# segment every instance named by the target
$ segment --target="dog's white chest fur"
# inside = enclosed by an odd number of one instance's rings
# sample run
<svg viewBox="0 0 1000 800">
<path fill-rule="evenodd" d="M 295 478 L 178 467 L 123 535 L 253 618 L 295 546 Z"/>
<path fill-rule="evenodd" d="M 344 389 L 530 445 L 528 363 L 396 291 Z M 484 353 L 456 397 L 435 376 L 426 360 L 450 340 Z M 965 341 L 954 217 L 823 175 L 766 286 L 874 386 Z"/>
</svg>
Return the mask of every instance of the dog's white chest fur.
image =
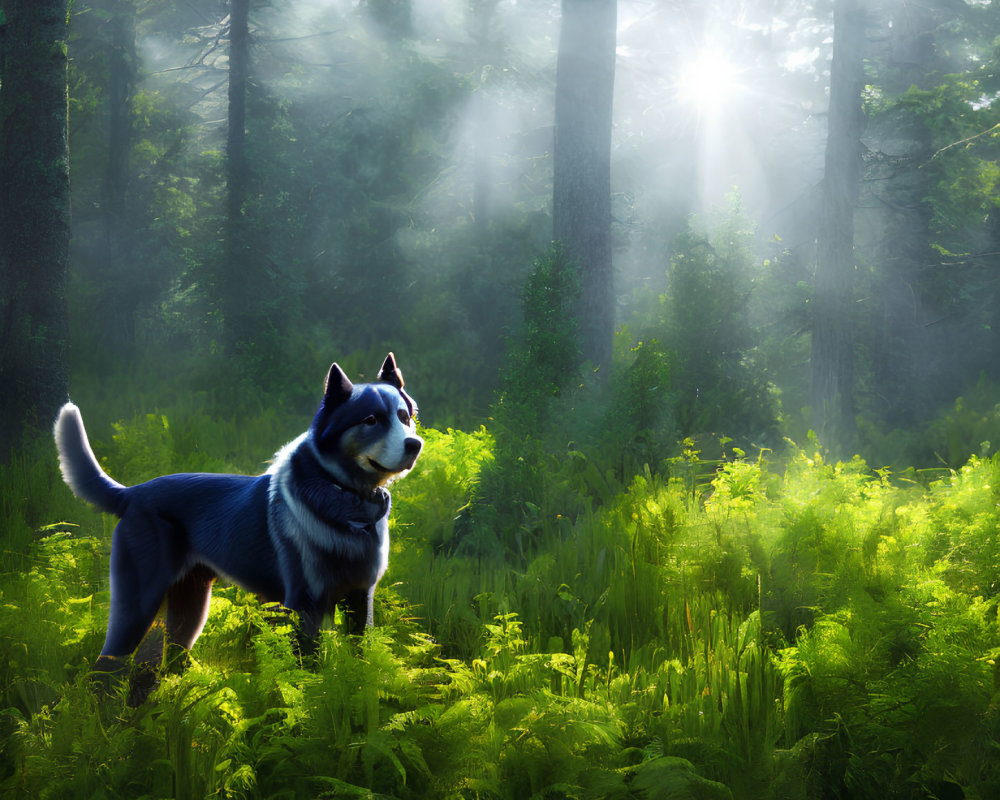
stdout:
<svg viewBox="0 0 1000 800">
<path fill-rule="evenodd" d="M 370 562 L 370 582 L 375 584 L 387 570 L 389 547 L 388 525 L 385 516 L 365 522 L 348 519 L 334 523 L 319 516 L 300 493 L 300 488 L 293 478 L 293 459 L 297 457 L 313 459 L 322 469 L 327 469 L 315 448 L 309 431 L 280 449 L 268 473 L 271 477 L 268 493 L 269 534 L 291 545 L 300 555 L 303 571 L 310 593 L 317 599 L 324 595 L 330 578 L 327 565 L 332 558 L 335 562 Z M 349 492 L 330 483 L 328 491 L 348 496 Z"/>
</svg>

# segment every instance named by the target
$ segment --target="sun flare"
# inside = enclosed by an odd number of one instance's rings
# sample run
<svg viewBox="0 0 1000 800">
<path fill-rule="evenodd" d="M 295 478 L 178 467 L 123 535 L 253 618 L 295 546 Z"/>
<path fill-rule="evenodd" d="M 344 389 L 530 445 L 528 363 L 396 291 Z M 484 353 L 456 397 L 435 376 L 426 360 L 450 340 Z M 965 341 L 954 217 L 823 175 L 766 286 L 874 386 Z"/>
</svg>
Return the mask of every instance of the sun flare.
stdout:
<svg viewBox="0 0 1000 800">
<path fill-rule="evenodd" d="M 711 116 L 718 114 L 732 97 L 737 88 L 738 71 L 722 52 L 716 49 L 709 49 L 701 52 L 682 69 L 677 80 L 677 92 L 681 101 L 696 108 L 700 115 Z"/>
</svg>

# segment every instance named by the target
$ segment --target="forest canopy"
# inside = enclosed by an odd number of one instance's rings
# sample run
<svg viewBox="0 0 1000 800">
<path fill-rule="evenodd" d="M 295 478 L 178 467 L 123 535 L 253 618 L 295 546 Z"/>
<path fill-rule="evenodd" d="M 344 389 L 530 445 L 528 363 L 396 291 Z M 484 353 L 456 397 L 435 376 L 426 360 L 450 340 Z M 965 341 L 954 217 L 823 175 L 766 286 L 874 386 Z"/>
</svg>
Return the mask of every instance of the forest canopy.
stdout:
<svg viewBox="0 0 1000 800">
<path fill-rule="evenodd" d="M 989 0 L 229 0 L 0 0 L 0 709 L 0 785 L 10 797 L 987 798 L 1000 793 L 1000 503 L 1000 166 L 1000 5 Z M 392 350 L 418 403 L 425 450 L 413 473 L 393 488 L 391 565 L 376 595 L 376 627 L 359 639 L 332 617 L 312 663 L 296 647 L 295 620 L 231 585 L 216 589 L 208 623 L 186 670 L 165 671 L 149 699 L 94 692 L 90 674 L 107 622 L 111 520 L 75 501 L 60 481 L 49 421 L 68 393 L 83 410 L 102 466 L 127 486 L 171 471 L 261 473 L 276 450 L 308 426 L 331 361 L 366 381 Z"/>
</svg>

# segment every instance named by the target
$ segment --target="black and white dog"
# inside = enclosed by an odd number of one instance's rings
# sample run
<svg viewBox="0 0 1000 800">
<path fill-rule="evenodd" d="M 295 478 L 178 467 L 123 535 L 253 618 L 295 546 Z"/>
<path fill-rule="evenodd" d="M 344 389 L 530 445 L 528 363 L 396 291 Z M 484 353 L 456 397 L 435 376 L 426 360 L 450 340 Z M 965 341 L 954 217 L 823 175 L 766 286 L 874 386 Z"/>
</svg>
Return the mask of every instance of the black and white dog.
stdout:
<svg viewBox="0 0 1000 800">
<path fill-rule="evenodd" d="M 299 613 L 303 634 L 315 638 L 324 615 L 343 601 L 355 632 L 372 623 L 373 590 L 388 566 L 390 496 L 385 486 L 412 469 L 424 442 L 415 433 L 416 408 L 390 352 L 374 383 L 352 384 L 337 363 L 330 368 L 322 402 L 309 429 L 278 452 L 270 469 L 260 476 L 196 473 L 168 475 L 126 488 L 105 474 L 91 450 L 78 407 L 68 402 L 61 410 L 54 430 L 63 477 L 77 496 L 120 518 L 112 539 L 110 570 L 111 603 L 107 633 L 98 668 L 105 669 L 137 649 L 165 600 L 167 641 L 190 650 L 206 622 L 213 581 L 220 575 L 269 600 Z"/>
</svg>

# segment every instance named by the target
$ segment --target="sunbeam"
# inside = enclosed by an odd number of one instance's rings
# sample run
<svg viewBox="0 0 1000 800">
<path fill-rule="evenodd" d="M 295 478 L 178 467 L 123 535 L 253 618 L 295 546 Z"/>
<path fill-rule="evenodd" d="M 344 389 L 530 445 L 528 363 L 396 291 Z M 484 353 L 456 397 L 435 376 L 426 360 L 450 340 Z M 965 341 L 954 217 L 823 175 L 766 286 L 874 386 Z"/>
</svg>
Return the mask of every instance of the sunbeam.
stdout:
<svg viewBox="0 0 1000 800">
<path fill-rule="evenodd" d="M 712 47 L 702 51 L 682 69 L 677 79 L 677 94 L 680 101 L 696 109 L 700 116 L 716 116 L 721 112 L 739 89 L 739 70 L 727 57 L 721 48 Z"/>
</svg>

